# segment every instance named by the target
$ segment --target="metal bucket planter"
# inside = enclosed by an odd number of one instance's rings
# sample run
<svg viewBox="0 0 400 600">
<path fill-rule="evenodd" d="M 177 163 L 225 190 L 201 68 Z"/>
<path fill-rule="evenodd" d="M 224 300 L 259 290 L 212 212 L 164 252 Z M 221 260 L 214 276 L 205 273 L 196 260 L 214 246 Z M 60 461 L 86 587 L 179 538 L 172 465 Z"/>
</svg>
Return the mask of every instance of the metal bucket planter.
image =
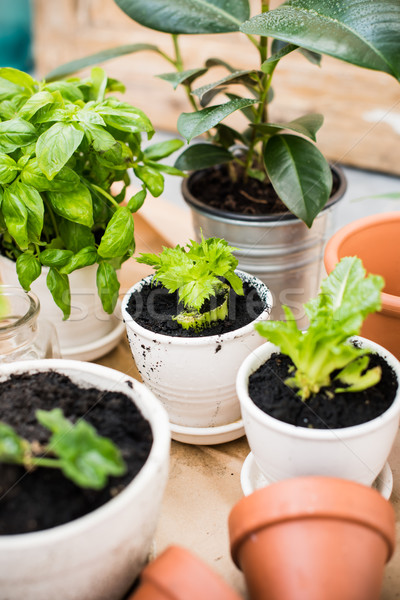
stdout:
<svg viewBox="0 0 400 600">
<path fill-rule="evenodd" d="M 190 190 L 193 181 L 204 176 L 204 171 L 196 171 L 182 184 L 183 197 L 191 209 L 193 223 L 197 239 L 201 228 L 205 237 L 217 236 L 224 239 L 237 249 L 235 254 L 239 261 L 239 268 L 257 277 L 267 284 L 273 296 L 273 306 L 270 319 L 277 320 L 283 317 L 282 304 L 290 305 L 300 325 L 307 325 L 302 304 L 317 294 L 324 273 L 323 258 L 324 245 L 331 234 L 333 214 L 338 202 L 343 196 L 346 190 L 346 182 L 344 174 L 339 168 L 332 166 L 332 172 L 338 183 L 337 190 L 331 197 L 325 208 L 316 218 L 311 229 L 289 212 L 268 216 L 240 215 L 216 209 L 206 205 L 193 196 Z"/>
</svg>

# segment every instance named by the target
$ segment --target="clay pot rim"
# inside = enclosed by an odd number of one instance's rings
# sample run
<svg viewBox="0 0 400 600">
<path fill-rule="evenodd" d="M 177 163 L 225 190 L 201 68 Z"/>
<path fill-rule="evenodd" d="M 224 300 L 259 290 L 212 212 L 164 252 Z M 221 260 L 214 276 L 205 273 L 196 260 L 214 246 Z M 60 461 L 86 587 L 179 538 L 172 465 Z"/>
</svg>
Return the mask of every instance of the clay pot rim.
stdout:
<svg viewBox="0 0 400 600">
<path fill-rule="evenodd" d="M 331 237 L 327 244 L 324 255 L 324 261 L 327 272 L 330 273 L 339 260 L 339 249 L 345 240 L 346 240 L 354 233 L 360 231 L 374 228 L 388 222 L 398 221 L 400 225 L 400 213 L 396 211 L 382 213 L 365 217 L 352 222 L 343 227 Z M 393 294 L 382 292 L 381 296 L 382 300 L 382 308 L 381 313 L 391 315 L 398 315 L 400 308 L 400 297 Z"/>
<path fill-rule="evenodd" d="M 243 498 L 234 506 L 229 516 L 229 531 L 231 543 L 231 553 L 234 563 L 240 568 L 238 556 L 241 544 L 252 534 L 266 527 L 292 521 L 319 518 L 346 521 L 368 527 L 382 536 L 387 544 L 388 550 L 386 561 L 389 561 L 394 552 L 396 540 L 395 525 L 395 514 L 392 505 L 379 494 L 376 490 L 352 481 L 337 478 L 317 476 L 307 476 L 283 480 L 256 491 L 250 495 Z"/>
</svg>

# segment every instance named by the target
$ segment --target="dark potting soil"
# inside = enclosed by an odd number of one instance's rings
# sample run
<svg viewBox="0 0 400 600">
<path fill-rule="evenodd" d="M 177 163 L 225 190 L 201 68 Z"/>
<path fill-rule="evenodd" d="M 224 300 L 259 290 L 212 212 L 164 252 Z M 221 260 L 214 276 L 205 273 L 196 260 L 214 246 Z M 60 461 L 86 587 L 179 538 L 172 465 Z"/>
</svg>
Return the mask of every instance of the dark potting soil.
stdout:
<svg viewBox="0 0 400 600">
<path fill-rule="evenodd" d="M 152 445 L 152 434 L 150 424 L 144 418 L 129 397 L 119 392 L 104 392 L 95 388 L 80 388 L 65 376 L 54 372 L 15 375 L 0 384 L 0 420 L 15 428 L 19 435 L 31 441 L 37 440 L 41 444 L 46 444 L 50 433 L 37 422 L 35 415 L 37 409 L 50 410 L 57 407 L 63 410 L 65 417 L 75 422 L 82 417 L 95 428 L 100 435 L 110 438 L 120 450 L 127 466 L 127 472 L 123 476 L 110 478 L 107 486 L 100 491 L 80 488 L 61 474 L 57 469 L 39 468 L 29 473 L 21 466 L 0 463 L 0 534 L 15 534 L 47 529 L 76 519 L 101 506 L 121 491 L 138 473 L 146 461 Z"/>
<path fill-rule="evenodd" d="M 277 195 L 271 184 L 266 184 L 250 177 L 245 183 L 240 177 L 235 181 L 231 179 L 226 165 L 204 169 L 199 175 L 191 179 L 190 190 L 194 197 L 206 205 L 219 210 L 246 215 L 263 216 L 284 213 L 291 213 Z M 333 173 L 333 184 L 331 196 L 336 192 L 339 186 L 339 181 L 335 173 Z"/>
<path fill-rule="evenodd" d="M 140 291 L 132 293 L 127 306 L 127 310 L 131 317 L 141 326 L 156 333 L 178 337 L 200 337 L 218 335 L 239 329 L 256 319 L 264 310 L 265 306 L 256 289 L 247 282 L 244 282 L 244 296 L 239 296 L 231 288 L 229 299 L 229 313 L 227 319 L 217 321 L 210 327 L 196 331 L 183 329 L 172 317 L 177 315 L 182 310 L 182 306 L 179 301 L 177 292 L 169 293 L 167 289 L 159 284 L 154 285 L 145 284 Z M 219 305 L 218 297 L 215 304 L 207 303 L 202 310 L 209 310 Z"/>
<path fill-rule="evenodd" d="M 322 388 L 319 393 L 312 396 L 305 402 L 296 394 L 296 390 L 285 386 L 284 382 L 290 375 L 290 369 L 293 365 L 291 359 L 285 355 L 276 353 L 249 377 L 249 394 L 254 403 L 267 414 L 281 421 L 301 427 L 322 429 L 343 428 L 363 423 L 372 420 L 387 410 L 394 400 L 397 389 L 397 380 L 393 370 L 384 359 L 374 354 L 370 355 L 369 367 L 382 366 L 382 376 L 380 382 L 367 390 L 361 392 L 333 394 L 337 384 Z"/>
</svg>

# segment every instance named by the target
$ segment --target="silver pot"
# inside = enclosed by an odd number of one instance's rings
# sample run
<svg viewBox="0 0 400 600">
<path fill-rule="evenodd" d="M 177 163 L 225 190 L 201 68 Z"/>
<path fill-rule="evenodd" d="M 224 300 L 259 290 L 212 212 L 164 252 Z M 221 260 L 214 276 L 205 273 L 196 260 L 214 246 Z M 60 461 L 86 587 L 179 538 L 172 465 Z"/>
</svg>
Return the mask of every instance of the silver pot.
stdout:
<svg viewBox="0 0 400 600">
<path fill-rule="evenodd" d="M 316 217 L 310 230 L 304 223 L 289 212 L 268 216 L 239 215 L 213 208 L 196 199 L 190 191 L 193 180 L 204 176 L 204 171 L 198 171 L 191 174 L 189 178 L 183 181 L 182 188 L 183 197 L 191 209 L 194 228 L 199 241 L 201 229 L 205 237 L 220 237 L 236 248 L 235 255 L 239 261 L 239 268 L 261 279 L 269 288 L 273 296 L 273 306 L 270 319 L 283 319 L 282 303 L 290 306 L 299 325 L 305 327 L 307 322 L 302 305 L 318 293 L 321 281 L 325 273 L 323 265 L 323 250 L 332 228 L 333 214 L 339 200 L 343 197 L 347 186 L 345 177 L 341 169 L 335 166 L 330 166 L 339 183 L 337 191 L 332 195 L 323 211 Z"/>
</svg>

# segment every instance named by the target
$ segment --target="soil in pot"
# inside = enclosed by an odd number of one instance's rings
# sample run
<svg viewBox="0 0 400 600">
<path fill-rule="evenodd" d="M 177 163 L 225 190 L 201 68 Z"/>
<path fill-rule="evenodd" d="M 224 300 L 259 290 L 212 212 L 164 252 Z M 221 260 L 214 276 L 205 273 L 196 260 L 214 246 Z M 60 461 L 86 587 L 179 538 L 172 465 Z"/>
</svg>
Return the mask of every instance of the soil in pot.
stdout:
<svg viewBox="0 0 400 600">
<path fill-rule="evenodd" d="M 194 197 L 207 206 L 220 210 L 237 214 L 258 216 L 291 213 L 277 195 L 271 184 L 266 184 L 250 177 L 245 184 L 240 177 L 235 181 L 231 179 L 226 164 L 218 167 L 211 167 L 200 172 L 198 176 L 192 178 L 190 190 Z M 333 183 L 331 197 L 339 187 L 339 177 L 333 172 Z"/>
<path fill-rule="evenodd" d="M 101 506 L 124 489 L 140 470 L 146 461 L 153 442 L 151 427 L 129 397 L 122 393 L 79 387 L 66 376 L 52 371 L 40 373 L 15 375 L 0 384 L 0 420 L 13 427 L 19 435 L 31 441 L 37 440 L 41 444 L 46 444 L 50 433 L 38 423 L 35 414 L 36 409 L 51 410 L 56 407 L 62 409 L 64 416 L 74 422 L 82 417 L 95 428 L 99 435 L 110 438 L 120 450 L 127 466 L 127 472 L 122 477 L 111 477 L 106 487 L 99 491 L 80 488 L 55 469 L 39 468 L 29 473 L 21 466 L 0 463 L 0 535 L 15 534 L 47 529 L 76 519 Z"/>
<path fill-rule="evenodd" d="M 349 427 L 369 421 L 384 413 L 394 401 L 397 389 L 397 379 L 393 370 L 382 357 L 375 354 L 370 355 L 368 369 L 379 365 L 382 369 L 382 377 L 378 384 L 366 390 L 359 392 L 343 393 L 335 394 L 334 390 L 337 384 L 322 388 L 318 393 L 313 395 L 305 402 L 296 394 L 296 390 L 285 385 L 285 380 L 290 377 L 293 364 L 289 357 L 279 353 L 275 353 L 249 377 L 249 395 L 253 401 L 262 411 L 279 420 L 299 427 L 322 429 L 332 429 Z"/>
<path fill-rule="evenodd" d="M 178 292 L 168 294 L 168 290 L 159 284 L 155 285 L 145 284 L 140 291 L 133 292 L 127 305 L 127 310 L 130 315 L 139 325 L 153 332 L 176 337 L 198 337 L 220 335 L 241 328 L 255 320 L 265 309 L 265 304 L 254 286 L 247 282 L 243 282 L 244 296 L 239 296 L 231 288 L 229 300 L 229 313 L 227 319 L 216 321 L 214 325 L 200 330 L 185 330 L 173 319 L 182 309 L 178 297 Z M 217 304 L 210 307 L 209 302 L 205 302 L 202 308 L 203 312 L 209 311 L 223 301 L 223 297 L 216 297 Z"/>
</svg>

